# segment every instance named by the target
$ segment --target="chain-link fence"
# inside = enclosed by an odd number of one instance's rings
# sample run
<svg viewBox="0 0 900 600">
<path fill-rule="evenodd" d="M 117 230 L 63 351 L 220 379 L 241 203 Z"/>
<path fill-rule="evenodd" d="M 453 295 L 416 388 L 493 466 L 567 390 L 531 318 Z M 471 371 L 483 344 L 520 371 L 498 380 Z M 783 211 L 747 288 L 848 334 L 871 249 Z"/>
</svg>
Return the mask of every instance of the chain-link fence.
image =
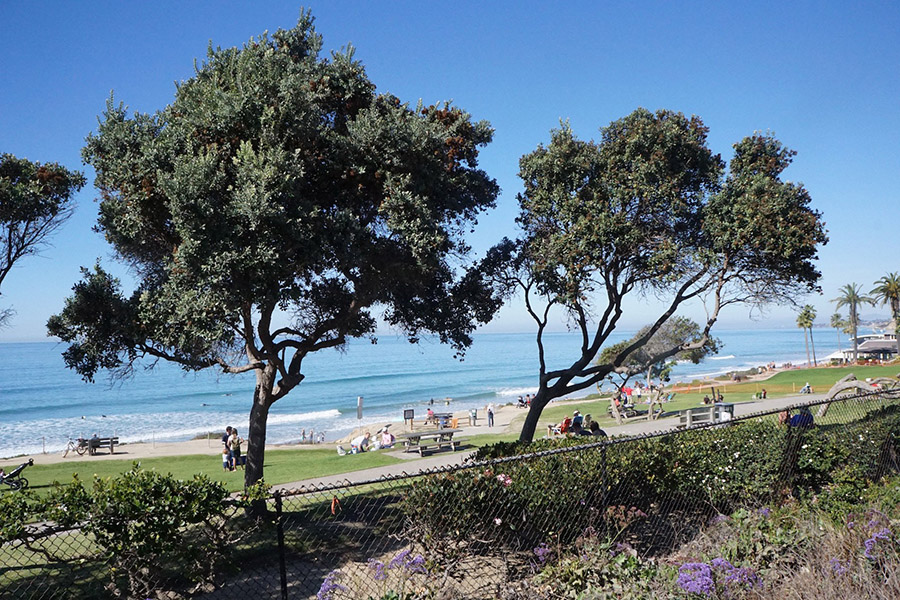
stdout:
<svg viewBox="0 0 900 600">
<path fill-rule="evenodd" d="M 540 441 L 528 446 L 529 454 L 503 455 L 520 449 L 513 443 L 482 452 L 462 466 L 359 483 L 305 488 L 276 494 L 256 503 L 227 503 L 216 517 L 184 525 L 175 539 L 160 542 L 142 553 L 128 547 L 114 547 L 81 528 L 42 523 L 20 531 L 4 531 L 0 557 L 0 596 L 12 598 L 84 598 L 107 597 L 152 598 L 332 598 L 498 598 L 526 582 L 548 562 L 577 551 L 588 539 L 614 540 L 643 556 L 660 556 L 691 540 L 710 520 L 742 508 L 756 508 L 827 493 L 829 498 L 856 496 L 867 484 L 899 470 L 900 392 L 885 390 L 662 433 L 599 441 L 592 438 Z"/>
</svg>

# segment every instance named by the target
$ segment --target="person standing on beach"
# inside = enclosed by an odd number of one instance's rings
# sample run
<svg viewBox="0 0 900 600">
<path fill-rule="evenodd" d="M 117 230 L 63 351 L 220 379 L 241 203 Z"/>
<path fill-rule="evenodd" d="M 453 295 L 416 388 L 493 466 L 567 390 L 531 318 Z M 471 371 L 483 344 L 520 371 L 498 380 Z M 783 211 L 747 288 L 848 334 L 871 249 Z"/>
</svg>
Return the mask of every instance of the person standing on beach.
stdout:
<svg viewBox="0 0 900 600">
<path fill-rule="evenodd" d="M 232 455 L 232 470 L 233 470 L 242 465 L 241 454 L 241 446 L 244 441 L 239 435 L 237 429 L 232 428 L 232 433 L 229 439 L 229 444 Z"/>
<path fill-rule="evenodd" d="M 231 426 L 227 426 L 224 434 L 221 439 L 223 447 L 226 451 L 228 463 L 229 465 L 233 464 L 233 458 L 231 450 L 230 440 L 232 433 L 233 429 Z"/>
<path fill-rule="evenodd" d="M 494 408 L 493 403 L 489 403 L 487 407 L 488 427 L 494 427 Z"/>
</svg>

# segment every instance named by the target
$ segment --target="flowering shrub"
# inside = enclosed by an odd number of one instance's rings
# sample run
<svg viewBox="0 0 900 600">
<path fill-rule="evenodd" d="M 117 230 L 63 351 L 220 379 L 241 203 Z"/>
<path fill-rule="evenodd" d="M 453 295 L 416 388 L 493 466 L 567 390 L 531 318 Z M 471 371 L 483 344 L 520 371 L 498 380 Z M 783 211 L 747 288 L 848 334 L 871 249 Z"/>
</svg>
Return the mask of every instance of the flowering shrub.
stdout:
<svg viewBox="0 0 900 600">
<path fill-rule="evenodd" d="M 710 563 L 687 563 L 679 567 L 677 585 L 685 592 L 711 598 L 738 598 L 744 591 L 762 587 L 762 582 L 758 575 L 751 569 L 746 567 L 736 567 L 727 560 L 721 557 L 713 559 Z"/>
<path fill-rule="evenodd" d="M 633 549 L 626 544 L 588 534 L 576 540 L 574 551 L 555 562 L 546 562 L 534 579 L 537 589 L 528 597 L 553 598 L 614 598 L 618 599 L 663 598 L 669 596 L 664 593 L 671 575 L 671 568 L 651 560 L 641 559 Z"/>
<path fill-rule="evenodd" d="M 430 592 L 425 585 L 413 585 L 416 575 L 428 576 L 429 572 L 424 558 L 420 555 L 411 556 L 411 551 L 405 548 L 387 563 L 370 558 L 367 563 L 372 579 L 379 584 L 378 600 L 411 600 L 415 598 L 430 597 Z M 358 598 L 358 593 L 339 582 L 346 576 L 340 569 L 330 571 L 321 585 L 316 597 L 317 600 L 338 600 L 344 598 Z M 369 596 L 370 600 L 374 600 L 374 596 Z"/>
</svg>

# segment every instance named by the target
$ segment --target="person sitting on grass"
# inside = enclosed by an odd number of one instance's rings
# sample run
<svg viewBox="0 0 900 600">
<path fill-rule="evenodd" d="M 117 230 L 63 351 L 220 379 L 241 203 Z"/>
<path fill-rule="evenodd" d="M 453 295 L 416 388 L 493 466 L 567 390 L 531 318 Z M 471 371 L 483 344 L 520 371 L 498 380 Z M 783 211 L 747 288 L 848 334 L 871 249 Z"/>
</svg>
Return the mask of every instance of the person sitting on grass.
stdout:
<svg viewBox="0 0 900 600">
<path fill-rule="evenodd" d="M 351 453 L 354 454 L 365 452 L 368 448 L 371 435 L 370 432 L 365 432 L 365 434 L 354 438 L 351 442 Z"/>
<path fill-rule="evenodd" d="M 582 426 L 583 418 L 579 411 L 575 410 L 573 414 L 571 425 L 580 429 Z"/>
<path fill-rule="evenodd" d="M 394 446 L 395 440 L 395 436 L 389 432 L 389 431 L 386 427 L 381 430 L 380 448 L 390 448 Z"/>
<path fill-rule="evenodd" d="M 590 434 L 593 436 L 606 438 L 607 436 L 606 432 L 600 428 L 598 422 L 592 421 L 590 425 Z"/>
<path fill-rule="evenodd" d="M 570 428 L 572 423 L 572 419 L 570 417 L 566 417 L 560 424 L 552 424 L 548 425 L 548 436 L 552 436 L 555 434 L 564 434 L 568 432 Z"/>
<path fill-rule="evenodd" d="M 590 414 L 586 414 L 583 421 L 582 425 L 582 429 L 589 432 L 592 421 L 592 418 Z"/>
</svg>

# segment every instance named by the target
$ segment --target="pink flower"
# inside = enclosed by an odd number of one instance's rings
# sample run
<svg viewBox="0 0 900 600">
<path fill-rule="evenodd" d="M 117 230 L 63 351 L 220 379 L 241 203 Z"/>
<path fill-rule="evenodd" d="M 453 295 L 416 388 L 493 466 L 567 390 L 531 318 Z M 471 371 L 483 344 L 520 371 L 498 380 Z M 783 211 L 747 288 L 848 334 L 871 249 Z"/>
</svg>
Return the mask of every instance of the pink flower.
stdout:
<svg viewBox="0 0 900 600">
<path fill-rule="evenodd" d="M 498 526 L 502 524 L 502 519 L 498 517 L 493 519 L 496 526 L 497 524 Z"/>
<path fill-rule="evenodd" d="M 506 487 L 510 486 L 512 482 L 512 481 L 511 477 L 505 474 L 501 474 L 497 475 L 497 480 L 498 480 Z"/>
</svg>

